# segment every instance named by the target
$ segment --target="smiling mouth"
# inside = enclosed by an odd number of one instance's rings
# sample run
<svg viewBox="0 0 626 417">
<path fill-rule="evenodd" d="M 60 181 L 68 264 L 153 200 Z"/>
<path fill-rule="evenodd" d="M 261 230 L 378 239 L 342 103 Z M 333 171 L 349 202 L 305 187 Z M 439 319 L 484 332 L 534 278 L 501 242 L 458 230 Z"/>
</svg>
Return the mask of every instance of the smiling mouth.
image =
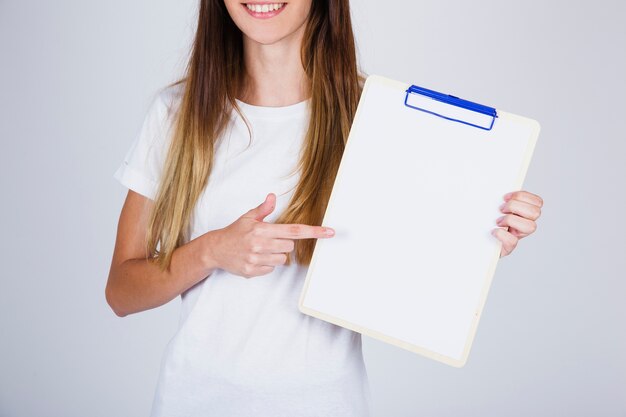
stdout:
<svg viewBox="0 0 626 417">
<path fill-rule="evenodd" d="M 282 2 L 282 3 L 255 2 L 254 2 L 250 2 L 246 3 L 242 3 L 242 5 L 251 16 L 258 18 L 269 18 L 277 15 L 286 7 L 287 3 Z"/>
</svg>

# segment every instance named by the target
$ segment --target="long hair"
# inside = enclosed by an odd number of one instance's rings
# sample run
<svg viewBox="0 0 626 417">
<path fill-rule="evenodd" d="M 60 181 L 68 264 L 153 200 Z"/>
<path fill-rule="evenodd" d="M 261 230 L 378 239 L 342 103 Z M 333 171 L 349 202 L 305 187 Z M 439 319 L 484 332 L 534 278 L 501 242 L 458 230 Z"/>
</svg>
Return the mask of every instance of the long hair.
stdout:
<svg viewBox="0 0 626 417">
<path fill-rule="evenodd" d="M 231 18 L 222 0 L 200 0 L 197 30 L 184 77 L 169 85 L 185 84 L 175 119 L 169 149 L 164 165 L 162 177 L 149 220 L 146 242 L 146 251 L 164 271 L 169 267 L 173 251 L 189 239 L 189 226 L 194 207 L 208 181 L 213 165 L 215 143 L 227 125 L 233 109 L 242 114 L 235 100 L 245 83 L 242 34 Z M 287 208 L 280 214 L 275 223 L 295 223 L 321 225 L 364 82 L 364 76 L 359 73 L 348 0 L 313 0 L 305 29 L 301 51 L 301 61 L 306 74 L 310 93 L 310 119 L 297 168 L 300 172 L 300 177 Z M 310 262 L 317 239 L 295 239 L 294 253 L 297 263 L 307 266 Z M 287 266 L 292 261 L 287 253 Z"/>
</svg>

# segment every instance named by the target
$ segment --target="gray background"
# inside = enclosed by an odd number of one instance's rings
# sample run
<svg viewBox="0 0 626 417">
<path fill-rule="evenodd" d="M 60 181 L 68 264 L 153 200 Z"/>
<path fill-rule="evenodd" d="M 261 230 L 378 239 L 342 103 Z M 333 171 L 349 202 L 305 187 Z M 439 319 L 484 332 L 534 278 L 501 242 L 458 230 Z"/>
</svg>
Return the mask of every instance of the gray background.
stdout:
<svg viewBox="0 0 626 417">
<path fill-rule="evenodd" d="M 521 242 L 514 254 L 500 261 L 467 365 L 459 370 L 365 337 L 364 348 L 377 416 L 626 416 L 626 289 L 625 276 L 626 150 L 626 7 L 622 1 L 411 1 L 381 2 L 353 0 L 352 4 L 362 69 L 447 92 L 540 120 L 543 129 L 523 188 L 543 196 L 545 204 L 537 233 Z M 196 1 L 114 0 L 108 2 L 0 0 L 0 180 L 3 189 L 0 298 L 0 416 L 148 416 L 163 348 L 176 329 L 180 300 L 120 320 L 105 303 L 104 292 L 119 212 L 126 190 L 111 177 L 142 123 L 147 106 L 156 90 L 182 73 L 195 20 Z"/>
</svg>

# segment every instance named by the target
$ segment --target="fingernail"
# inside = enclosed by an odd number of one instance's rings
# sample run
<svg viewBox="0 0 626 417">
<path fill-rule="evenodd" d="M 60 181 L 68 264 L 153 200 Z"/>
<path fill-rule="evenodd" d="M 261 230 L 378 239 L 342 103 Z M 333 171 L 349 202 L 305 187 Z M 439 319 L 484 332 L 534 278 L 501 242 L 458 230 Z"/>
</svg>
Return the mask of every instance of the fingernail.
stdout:
<svg viewBox="0 0 626 417">
<path fill-rule="evenodd" d="M 505 216 L 502 216 L 496 219 L 496 223 L 498 224 L 503 220 Z"/>
<path fill-rule="evenodd" d="M 510 192 L 506 194 L 503 197 L 504 200 L 507 201 L 510 199 L 513 193 L 514 192 Z"/>
<path fill-rule="evenodd" d="M 495 236 L 496 236 L 496 230 L 498 229 L 493 229 L 491 232 L 492 235 Z"/>
<path fill-rule="evenodd" d="M 506 201 L 505 203 L 501 204 L 499 207 L 500 210 L 503 210 L 506 205 Z"/>
<path fill-rule="evenodd" d="M 329 228 L 325 228 L 325 233 L 328 235 L 333 235 L 335 233 L 333 229 Z"/>
</svg>

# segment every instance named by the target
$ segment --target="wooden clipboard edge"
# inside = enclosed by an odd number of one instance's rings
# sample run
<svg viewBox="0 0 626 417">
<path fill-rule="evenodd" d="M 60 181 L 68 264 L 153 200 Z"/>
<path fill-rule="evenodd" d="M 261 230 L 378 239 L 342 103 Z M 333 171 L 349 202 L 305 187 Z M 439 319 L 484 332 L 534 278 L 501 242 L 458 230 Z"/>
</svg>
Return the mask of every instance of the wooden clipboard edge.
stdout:
<svg viewBox="0 0 626 417">
<path fill-rule="evenodd" d="M 401 348 L 448 365 L 459 368 L 466 364 L 464 359 L 458 360 L 429 350 L 424 348 L 393 337 L 355 324 L 317 311 L 305 306 L 301 305 L 299 307 L 300 311 L 306 314 L 354 331 L 373 338 Z"/>
<path fill-rule="evenodd" d="M 310 282 L 310 278 L 316 262 L 316 251 L 314 251 L 305 279 L 298 303 L 299 311 L 310 316 L 332 323 L 393 345 L 434 360 L 454 367 L 461 368 L 466 364 L 486 301 L 500 256 L 502 243 L 499 243 L 494 253 L 493 259 L 488 270 L 475 315 L 461 358 L 457 359 L 443 355 L 384 334 L 320 312 L 304 306 L 304 300 Z M 499 117 L 515 118 L 524 123 L 533 124 L 533 132 L 528 144 L 514 189 L 520 190 L 523 185 L 540 131 L 540 124 L 535 120 L 498 110 Z M 379 82 L 393 87 L 408 88 L 410 84 L 397 81 L 378 75 L 372 74 L 367 77 L 352 125 L 356 123 L 360 114 L 361 102 L 365 99 L 371 82 Z M 333 203 L 334 187 L 322 221 L 323 226 L 326 218 L 326 214 Z M 352 134 L 352 128 L 343 153 L 347 152 Z M 342 170 L 342 164 L 340 163 L 335 181 L 340 177 Z M 323 243 L 319 241 L 315 245 Z"/>
</svg>

